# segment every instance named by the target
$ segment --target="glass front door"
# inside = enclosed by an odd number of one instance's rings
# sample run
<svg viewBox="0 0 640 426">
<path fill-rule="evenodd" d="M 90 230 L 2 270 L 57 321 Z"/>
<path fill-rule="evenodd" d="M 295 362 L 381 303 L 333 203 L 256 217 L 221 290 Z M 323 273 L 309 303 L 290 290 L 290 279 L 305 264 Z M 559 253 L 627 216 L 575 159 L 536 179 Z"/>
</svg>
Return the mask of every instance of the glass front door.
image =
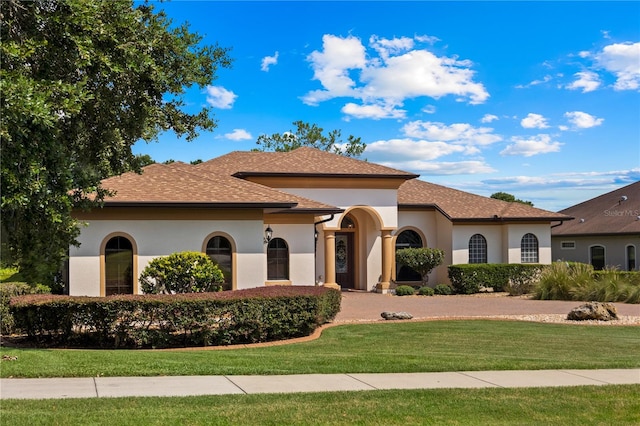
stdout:
<svg viewBox="0 0 640 426">
<path fill-rule="evenodd" d="M 342 288 L 351 289 L 355 289 L 354 257 L 354 247 L 353 243 L 354 239 L 354 233 L 350 232 L 345 233 L 336 233 L 336 281 Z"/>
</svg>

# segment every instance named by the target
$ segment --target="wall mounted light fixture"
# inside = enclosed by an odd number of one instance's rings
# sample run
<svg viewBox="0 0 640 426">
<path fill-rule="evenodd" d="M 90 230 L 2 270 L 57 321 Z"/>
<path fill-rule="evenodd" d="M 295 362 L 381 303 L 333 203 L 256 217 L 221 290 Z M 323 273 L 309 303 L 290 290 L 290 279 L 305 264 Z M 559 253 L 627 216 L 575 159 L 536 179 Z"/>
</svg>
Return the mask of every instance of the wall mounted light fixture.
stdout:
<svg viewBox="0 0 640 426">
<path fill-rule="evenodd" d="M 271 227 L 268 225 L 266 229 L 265 228 L 264 244 L 268 244 L 271 240 L 273 235 L 273 231 Z"/>
</svg>

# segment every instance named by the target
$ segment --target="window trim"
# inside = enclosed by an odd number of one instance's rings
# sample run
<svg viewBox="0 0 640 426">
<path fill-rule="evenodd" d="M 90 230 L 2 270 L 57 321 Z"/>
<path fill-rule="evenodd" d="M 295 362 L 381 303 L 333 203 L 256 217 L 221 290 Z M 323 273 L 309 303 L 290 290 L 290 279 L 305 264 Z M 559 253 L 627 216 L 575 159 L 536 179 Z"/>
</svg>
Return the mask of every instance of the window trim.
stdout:
<svg viewBox="0 0 640 426">
<path fill-rule="evenodd" d="M 635 245 L 633 244 L 627 244 L 625 247 L 625 262 L 626 270 L 629 271 L 637 271 L 638 269 L 637 249 Z M 629 248 L 633 248 L 634 256 L 634 261 L 635 265 L 634 269 L 630 269 L 629 266 Z"/>
<path fill-rule="evenodd" d="M 138 267 L 138 249 L 136 241 L 130 234 L 118 231 L 108 234 L 102 241 L 100 247 L 100 297 L 106 297 L 106 245 L 112 238 L 121 237 L 128 239 L 132 246 L 133 266 L 133 283 L 132 294 L 140 294 Z"/>
<path fill-rule="evenodd" d="M 214 231 L 205 237 L 203 241 L 201 253 L 207 254 L 207 247 L 210 240 L 215 237 L 220 237 L 224 238 L 229 241 L 231 248 L 231 273 L 232 277 L 231 290 L 237 290 L 237 247 L 234 239 L 228 234 L 224 232 L 218 231 Z"/>
<path fill-rule="evenodd" d="M 488 243 L 486 238 L 483 234 L 479 233 L 476 233 L 469 237 L 468 246 L 468 260 L 467 260 L 469 264 L 479 264 L 488 263 Z M 483 246 L 484 252 L 484 262 L 471 262 L 472 247 L 471 246 L 472 239 L 477 236 L 481 237 L 484 244 L 484 248 Z"/>
<path fill-rule="evenodd" d="M 395 258 L 395 254 L 397 250 L 397 240 L 399 236 L 403 233 L 407 231 L 412 231 L 417 234 L 421 241 L 421 248 L 428 247 L 426 238 L 421 230 L 415 227 L 411 226 L 407 226 L 397 230 L 393 237 L 393 241 L 392 241 L 394 252 L 392 271 L 392 277 L 394 277 L 396 282 L 403 283 L 415 283 L 422 282 L 421 280 L 417 281 L 398 281 L 397 276 L 398 270 Z"/>
<path fill-rule="evenodd" d="M 603 250 L 603 269 L 606 268 L 607 264 L 607 251 L 606 246 L 605 246 L 601 244 L 593 244 L 588 247 L 588 257 L 589 263 L 592 267 L 593 265 L 593 261 L 592 250 L 597 247 L 601 247 Z"/>
<path fill-rule="evenodd" d="M 523 235 L 520 242 L 520 264 L 534 264 L 539 263 L 540 258 L 539 253 L 539 240 L 537 236 L 530 232 Z M 528 260 L 533 252 L 533 248 L 525 246 L 525 242 L 530 243 L 524 239 L 529 236 L 533 237 L 533 241 L 535 241 L 535 260 Z"/>
<path fill-rule="evenodd" d="M 267 271 L 267 279 L 268 283 L 285 281 L 290 281 L 290 252 L 289 245 L 284 238 L 274 237 L 267 245 L 266 251 Z M 277 241 L 282 241 L 286 249 L 286 273 L 284 277 L 269 277 L 269 254 L 270 246 Z"/>
</svg>

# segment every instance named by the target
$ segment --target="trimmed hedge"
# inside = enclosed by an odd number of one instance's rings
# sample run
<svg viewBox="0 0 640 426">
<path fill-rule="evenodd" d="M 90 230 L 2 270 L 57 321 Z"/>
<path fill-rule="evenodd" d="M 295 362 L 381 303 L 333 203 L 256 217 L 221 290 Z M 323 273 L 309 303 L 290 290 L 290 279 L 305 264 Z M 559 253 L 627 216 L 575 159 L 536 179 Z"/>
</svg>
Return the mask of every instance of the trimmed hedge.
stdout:
<svg viewBox="0 0 640 426">
<path fill-rule="evenodd" d="M 338 290 L 321 287 L 301 286 L 278 286 L 226 292 L 167 295 L 123 295 L 104 297 L 86 297 L 43 295 L 22 296 L 11 299 L 10 308 L 15 320 L 15 326 L 26 334 L 30 340 L 41 346 L 53 346 L 131 348 L 227 345 L 281 340 L 310 335 L 321 324 L 331 321 L 340 310 L 341 295 Z"/>
<path fill-rule="evenodd" d="M 23 282 L 4 282 L 0 284 L 0 334 L 4 335 L 11 334 L 14 330 L 14 319 L 9 308 L 10 298 L 18 296 L 32 294 L 47 294 L 51 293 L 50 288 L 41 284 L 33 285 Z"/>
<path fill-rule="evenodd" d="M 497 292 L 508 291 L 511 295 L 525 294 L 530 292 L 538 278 L 545 265 L 535 264 L 459 264 L 448 266 L 448 274 L 455 292 L 461 294 L 469 294 L 478 293 L 482 287 L 491 288 Z"/>
</svg>

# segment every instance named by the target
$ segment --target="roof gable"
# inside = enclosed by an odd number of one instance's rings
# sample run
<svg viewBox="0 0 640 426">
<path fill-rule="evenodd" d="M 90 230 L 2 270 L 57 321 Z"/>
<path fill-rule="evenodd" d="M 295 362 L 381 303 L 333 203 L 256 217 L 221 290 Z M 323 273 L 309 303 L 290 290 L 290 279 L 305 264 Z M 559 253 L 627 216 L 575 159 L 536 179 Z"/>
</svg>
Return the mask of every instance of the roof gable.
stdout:
<svg viewBox="0 0 640 426">
<path fill-rule="evenodd" d="M 105 205 L 174 205 L 194 204 L 236 207 L 247 207 L 276 208 L 312 211 L 334 211 L 341 210 L 336 207 L 280 191 L 223 174 L 205 175 L 198 173 L 194 166 L 179 162 L 168 164 L 154 164 L 144 167 L 141 174 L 132 172 L 102 180 L 103 188 L 116 192 L 114 196 L 105 199 Z"/>
<path fill-rule="evenodd" d="M 303 147 L 287 152 L 244 152 L 236 151 L 200 164 L 196 167 L 202 170 L 214 171 L 215 170 L 239 177 L 262 175 L 279 176 L 283 175 L 292 176 L 328 176 L 341 177 L 345 176 L 354 177 L 379 177 L 410 179 L 418 177 L 418 175 L 404 171 L 332 153 L 309 147 Z"/>
<path fill-rule="evenodd" d="M 631 184 L 560 211 L 561 213 L 573 216 L 576 220 L 552 229 L 552 235 L 586 235 L 609 234 L 640 234 L 640 181 Z"/>
<path fill-rule="evenodd" d="M 406 182 L 401 185 L 398 194 L 398 206 L 419 206 L 436 208 L 452 220 L 539 220 L 550 221 L 567 220 L 571 218 L 564 214 L 556 213 L 514 202 L 513 203 L 478 195 L 415 179 Z"/>
</svg>

